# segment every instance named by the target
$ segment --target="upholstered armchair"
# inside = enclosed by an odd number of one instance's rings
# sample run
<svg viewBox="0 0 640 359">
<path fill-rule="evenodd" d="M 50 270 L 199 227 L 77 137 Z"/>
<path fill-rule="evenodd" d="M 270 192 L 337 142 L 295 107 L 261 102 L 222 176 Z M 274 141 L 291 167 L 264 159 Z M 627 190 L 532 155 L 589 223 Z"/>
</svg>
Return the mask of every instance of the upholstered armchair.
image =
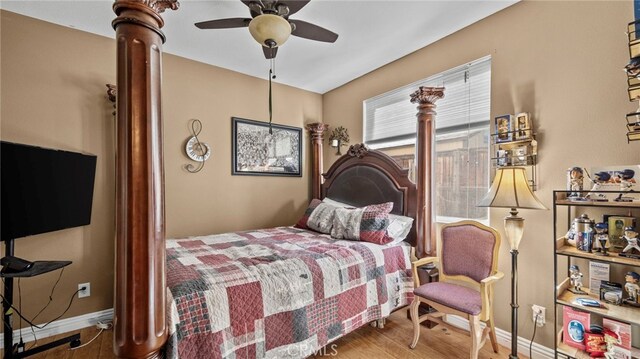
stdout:
<svg viewBox="0 0 640 359">
<path fill-rule="evenodd" d="M 493 284 L 505 275 L 497 270 L 498 252 L 500 245 L 500 237 L 497 231 L 474 221 L 463 221 L 443 226 L 438 244 L 438 256 L 422 258 L 412 263 L 415 288 L 414 292 L 415 296 L 410 308 L 414 334 L 410 347 L 415 349 L 420 335 L 420 323 L 427 320 L 440 324 L 449 325 L 445 321 L 448 314 L 455 315 L 468 319 L 470 328 L 471 344 L 470 359 L 476 359 L 488 336 L 490 338 L 494 352 L 499 352 L 495 334 L 493 309 Z M 419 283 L 417 268 L 428 263 L 437 263 L 439 270 L 439 281 L 423 284 Z M 437 311 L 419 316 L 417 311 L 421 303 L 426 303 Z M 459 331 L 459 327 L 449 326 L 451 330 Z M 482 329 L 480 322 L 486 322 L 486 327 Z"/>
</svg>

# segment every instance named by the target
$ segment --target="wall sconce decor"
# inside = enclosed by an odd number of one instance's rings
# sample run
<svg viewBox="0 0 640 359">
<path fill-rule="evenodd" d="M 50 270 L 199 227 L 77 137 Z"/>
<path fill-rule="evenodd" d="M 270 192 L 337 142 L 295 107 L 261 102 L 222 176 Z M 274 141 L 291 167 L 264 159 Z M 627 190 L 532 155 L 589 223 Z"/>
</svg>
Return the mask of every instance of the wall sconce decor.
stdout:
<svg viewBox="0 0 640 359">
<path fill-rule="evenodd" d="M 191 164 L 187 164 L 183 167 L 190 173 L 196 173 L 202 170 L 206 160 L 208 160 L 212 152 L 209 145 L 199 140 L 198 136 L 202 130 L 202 123 L 197 119 L 193 119 L 191 122 L 191 126 L 192 136 L 188 140 L 185 146 L 186 155 L 193 161 L 198 162 L 197 166 Z"/>
<path fill-rule="evenodd" d="M 337 148 L 337 155 L 342 155 L 341 150 L 341 146 L 346 146 L 349 142 L 349 135 L 346 128 L 339 126 L 332 131 L 329 137 L 330 145 L 332 147 Z"/>
</svg>

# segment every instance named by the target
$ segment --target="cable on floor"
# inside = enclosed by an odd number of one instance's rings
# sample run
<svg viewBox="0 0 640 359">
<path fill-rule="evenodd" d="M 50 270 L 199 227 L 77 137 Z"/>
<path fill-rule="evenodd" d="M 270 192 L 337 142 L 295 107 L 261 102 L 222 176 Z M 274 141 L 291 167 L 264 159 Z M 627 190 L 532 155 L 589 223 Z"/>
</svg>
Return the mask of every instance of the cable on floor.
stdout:
<svg viewBox="0 0 640 359">
<path fill-rule="evenodd" d="M 114 323 L 110 320 L 106 321 L 98 321 L 96 324 L 96 328 L 100 329 L 100 330 L 92 339 L 85 343 L 79 346 L 71 348 L 68 349 L 70 350 L 75 350 L 89 345 L 90 344 L 102 334 L 104 330 L 108 330 L 112 328 Z"/>
</svg>

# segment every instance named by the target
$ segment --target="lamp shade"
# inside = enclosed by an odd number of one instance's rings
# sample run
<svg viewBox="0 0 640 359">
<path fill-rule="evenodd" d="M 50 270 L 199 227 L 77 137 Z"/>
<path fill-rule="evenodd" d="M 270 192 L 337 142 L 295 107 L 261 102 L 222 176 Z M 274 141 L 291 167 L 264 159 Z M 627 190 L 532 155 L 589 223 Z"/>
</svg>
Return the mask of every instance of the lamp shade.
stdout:
<svg viewBox="0 0 640 359">
<path fill-rule="evenodd" d="M 291 26 L 287 20 L 280 16 L 272 14 L 265 14 L 254 17 L 249 24 L 249 30 L 254 39 L 263 46 L 268 47 L 277 47 L 283 45 L 289 37 L 292 30 Z M 269 46 L 271 41 L 275 42 L 275 46 Z"/>
<path fill-rule="evenodd" d="M 511 208 L 534 209 L 547 209 L 533 193 L 528 183 L 524 167 L 504 167 L 498 169 L 491 187 L 488 193 L 480 202 L 477 206 L 484 207 Z"/>
</svg>

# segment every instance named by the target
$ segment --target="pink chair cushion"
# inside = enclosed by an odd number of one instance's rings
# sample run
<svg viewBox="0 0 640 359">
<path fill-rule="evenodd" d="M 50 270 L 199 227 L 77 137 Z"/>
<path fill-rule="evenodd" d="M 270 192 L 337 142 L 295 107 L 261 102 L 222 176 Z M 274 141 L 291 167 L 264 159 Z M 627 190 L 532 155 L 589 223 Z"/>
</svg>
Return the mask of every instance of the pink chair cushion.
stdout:
<svg viewBox="0 0 640 359">
<path fill-rule="evenodd" d="M 442 282 L 433 282 L 422 285 L 414 290 L 414 294 L 425 299 L 430 300 L 435 302 L 471 315 L 478 315 L 481 311 L 481 300 L 480 293 L 472 289 L 462 286 L 454 284 Z"/>
<path fill-rule="evenodd" d="M 496 240 L 492 232 L 481 229 L 472 225 L 459 225 L 444 228 L 442 232 L 442 270 L 445 275 L 464 275 L 478 282 L 484 279 L 490 275 L 493 261 L 493 252 Z"/>
</svg>

